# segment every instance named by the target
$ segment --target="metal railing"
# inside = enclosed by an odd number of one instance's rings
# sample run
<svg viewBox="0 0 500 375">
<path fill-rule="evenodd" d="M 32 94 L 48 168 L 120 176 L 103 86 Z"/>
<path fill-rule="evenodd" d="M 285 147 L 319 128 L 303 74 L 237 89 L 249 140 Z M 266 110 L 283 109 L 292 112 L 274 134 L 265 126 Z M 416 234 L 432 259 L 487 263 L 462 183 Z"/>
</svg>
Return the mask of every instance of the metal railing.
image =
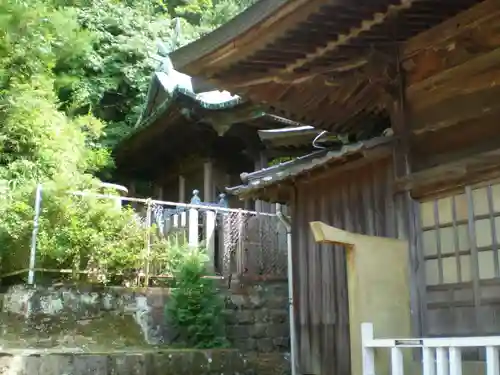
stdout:
<svg viewBox="0 0 500 375">
<path fill-rule="evenodd" d="M 392 375 L 404 375 L 403 349 L 420 349 L 422 354 L 421 375 L 462 375 L 462 351 L 466 348 L 478 348 L 484 350 L 486 354 L 486 375 L 499 375 L 499 358 L 500 336 L 474 337 L 428 338 L 394 339 L 374 339 L 373 324 L 369 323 L 363 323 L 361 328 L 362 336 L 362 355 L 363 375 L 376 375 L 375 350 L 385 348 L 390 350 L 390 366 Z"/>
<path fill-rule="evenodd" d="M 151 199 L 85 192 L 71 192 L 75 199 L 102 199 L 114 201 L 112 209 L 120 209 L 124 206 L 131 206 L 136 213 L 136 218 L 140 226 L 146 229 L 143 247 L 137 255 L 138 262 L 133 270 L 141 284 L 150 285 L 150 280 L 173 277 L 167 268 L 168 256 L 165 246 L 181 248 L 192 247 L 205 249 L 209 259 L 208 267 L 214 274 L 221 277 L 232 276 L 258 278 L 285 278 L 287 271 L 287 256 L 286 231 L 276 214 L 262 213 L 239 209 L 229 209 L 223 195 L 218 203 L 202 203 L 195 190 L 190 204 Z M 40 234 L 38 224 L 43 217 L 41 186 L 36 191 L 35 214 L 31 246 L 27 267 L 12 271 L 2 277 L 28 273 L 28 284 L 35 283 L 35 272 L 86 275 L 107 271 L 94 264 L 80 264 L 79 269 L 59 267 L 44 268 L 44 255 L 37 251 L 37 239 Z"/>
</svg>

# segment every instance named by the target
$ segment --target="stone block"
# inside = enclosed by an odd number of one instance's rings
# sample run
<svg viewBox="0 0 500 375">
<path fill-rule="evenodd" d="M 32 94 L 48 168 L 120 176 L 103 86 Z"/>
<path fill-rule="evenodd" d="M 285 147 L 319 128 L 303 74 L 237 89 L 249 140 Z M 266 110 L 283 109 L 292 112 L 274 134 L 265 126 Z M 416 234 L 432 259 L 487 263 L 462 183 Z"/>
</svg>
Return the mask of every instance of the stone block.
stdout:
<svg viewBox="0 0 500 375">
<path fill-rule="evenodd" d="M 236 326 L 231 326 L 227 327 L 227 334 L 228 338 L 233 339 L 242 339 L 251 337 L 251 330 L 254 326 L 246 325 L 234 325 Z"/>
<path fill-rule="evenodd" d="M 270 320 L 273 323 L 286 323 L 288 320 L 288 310 L 286 309 L 280 309 L 278 310 L 269 310 L 269 314 Z"/>
<path fill-rule="evenodd" d="M 108 375 L 108 359 L 106 355 L 78 355 L 73 357 L 73 361 L 72 368 L 68 369 L 73 372 L 66 372 L 71 374 L 80 375 Z M 63 358 L 59 358 L 60 361 Z M 61 372 L 63 375 L 65 372 Z"/>
<path fill-rule="evenodd" d="M 259 324 L 258 323 L 251 325 L 249 330 L 250 332 L 250 337 L 257 339 L 263 338 L 267 336 L 268 326 L 265 324 Z"/>
<path fill-rule="evenodd" d="M 289 335 L 289 325 L 285 323 L 280 323 L 282 324 L 270 324 L 267 328 L 267 336 L 271 338 L 280 337 L 288 337 Z"/>
<path fill-rule="evenodd" d="M 260 323 L 270 322 L 271 320 L 271 318 L 269 310 L 265 309 L 261 309 L 259 310 L 254 312 L 255 322 Z"/>
<path fill-rule="evenodd" d="M 257 348 L 258 352 L 264 353 L 268 353 L 273 352 L 274 348 L 273 342 L 272 339 L 268 338 L 265 338 L 257 340 Z"/>
<path fill-rule="evenodd" d="M 146 291 L 148 304 L 154 308 L 164 308 L 166 303 L 168 302 L 168 298 L 170 290 L 165 288 L 151 288 Z"/>
<path fill-rule="evenodd" d="M 265 298 L 263 298 L 258 295 L 254 294 L 255 295 L 250 295 L 248 298 L 249 303 L 248 306 L 254 309 L 259 309 L 257 308 L 265 307 L 266 302 Z"/>
<path fill-rule="evenodd" d="M 255 319 L 254 312 L 252 311 L 246 310 L 242 310 L 244 311 L 239 311 L 236 313 L 237 315 L 238 322 L 241 324 L 250 324 L 254 323 Z"/>
<path fill-rule="evenodd" d="M 248 356 L 249 366 L 251 368 L 259 375 L 289 375 L 291 371 L 290 370 L 290 365 L 289 358 L 283 353 L 273 353 L 267 354 L 257 353 Z"/>
<path fill-rule="evenodd" d="M 235 308 L 241 309 L 247 306 L 246 296 L 242 295 L 234 295 L 230 296 L 230 301 L 232 305 L 234 305 Z"/>
<path fill-rule="evenodd" d="M 227 325 L 234 325 L 239 323 L 238 314 L 233 311 L 227 311 L 227 310 L 223 312 L 224 316 L 224 321 L 225 321 Z"/>
<path fill-rule="evenodd" d="M 283 337 L 279 338 L 273 338 L 273 343 L 274 349 L 280 352 L 286 352 L 289 350 L 290 346 L 290 339 L 287 337 Z"/>
<path fill-rule="evenodd" d="M 30 355 L 6 353 L 0 356 L 0 374 L 17 375 L 165 375 L 177 375 L 181 374 L 198 375 L 227 374 L 252 375 L 252 368 L 240 352 L 233 350 L 167 350 L 153 353 L 130 353 L 100 354 L 80 353 L 76 354 L 53 352 L 42 352 Z M 245 340 L 243 344 L 245 349 L 256 350 L 251 341 Z"/>
<path fill-rule="evenodd" d="M 269 298 L 266 302 L 266 308 L 271 309 L 288 309 L 288 299 L 284 297 L 280 297 L 276 296 L 277 297 Z"/>
<path fill-rule="evenodd" d="M 245 353 L 253 352 L 257 350 L 257 340 L 256 340 L 252 338 L 248 338 L 246 339 L 242 339 L 234 340 L 232 341 L 232 345 L 234 348 L 239 350 Z"/>
</svg>

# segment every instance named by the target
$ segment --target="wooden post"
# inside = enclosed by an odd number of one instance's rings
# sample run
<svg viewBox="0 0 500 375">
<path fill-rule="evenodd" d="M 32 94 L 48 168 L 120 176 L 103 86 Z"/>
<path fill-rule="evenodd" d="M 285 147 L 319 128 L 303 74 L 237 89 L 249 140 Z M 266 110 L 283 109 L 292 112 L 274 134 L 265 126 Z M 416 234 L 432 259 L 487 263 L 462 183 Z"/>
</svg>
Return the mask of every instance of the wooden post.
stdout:
<svg viewBox="0 0 500 375">
<path fill-rule="evenodd" d="M 193 208 L 189 209 L 188 228 L 188 245 L 191 247 L 198 247 L 199 243 L 199 213 L 198 209 Z M 190 203 L 196 205 L 200 205 L 201 201 L 199 197 L 199 190 L 193 190 L 193 195 L 191 199 L 190 198 Z"/>
<path fill-rule="evenodd" d="M 131 197 L 136 197 L 137 192 L 136 191 L 136 185 L 135 181 L 130 181 L 128 184 L 128 196 Z M 138 206 L 139 205 L 135 202 L 128 202 L 128 206 L 133 209 L 136 210 Z"/>
<path fill-rule="evenodd" d="M 213 165 L 212 161 L 206 161 L 204 164 L 204 179 L 203 194 L 203 198 L 204 202 L 212 202 L 215 198 L 215 196 L 213 190 L 214 183 L 213 178 Z"/>
<path fill-rule="evenodd" d="M 129 196 L 134 197 L 136 196 L 136 185 L 134 181 L 130 181 L 128 185 Z"/>
<path fill-rule="evenodd" d="M 433 348 L 425 347 L 423 348 L 422 361 L 422 365 L 423 375 L 435 375 L 436 371 L 435 355 L 435 351 Z"/>
<path fill-rule="evenodd" d="M 363 375 L 375 375 L 375 362 L 374 349 L 367 346 L 367 343 L 373 340 L 374 337 L 373 326 L 371 323 L 363 323 L 361 328 L 362 338 L 361 337 L 362 345 L 362 365 Z"/>
<path fill-rule="evenodd" d="M 449 371 L 447 360 L 447 353 L 446 348 L 442 347 L 438 347 L 437 349 L 436 347 L 436 374 L 439 375 L 448 375 L 448 369 Z"/>
<path fill-rule="evenodd" d="M 489 346 L 491 347 L 487 347 L 486 351 L 487 365 L 487 375 L 494 375 L 499 374 L 500 367 L 499 360 L 499 351 L 497 347 L 495 347 Z"/>
<path fill-rule="evenodd" d="M 209 262 L 208 266 L 210 271 L 213 272 L 215 271 L 216 260 L 215 259 L 215 241 L 216 213 L 213 211 L 206 211 L 205 216 L 205 234 L 206 248 L 207 254 L 209 258 Z"/>
<path fill-rule="evenodd" d="M 185 177 L 181 175 L 179 175 L 179 184 L 178 188 L 179 192 L 179 199 L 178 197 L 179 202 L 184 203 L 186 200 L 185 189 Z"/>
<path fill-rule="evenodd" d="M 156 185 L 155 188 L 155 197 L 159 200 L 163 200 L 163 187 L 160 185 Z"/>
<path fill-rule="evenodd" d="M 449 373 L 455 375 L 462 375 L 462 359 L 461 348 L 457 347 L 450 347 L 449 350 Z"/>
<path fill-rule="evenodd" d="M 245 199 L 244 202 L 244 209 L 247 210 L 251 210 L 251 201 L 249 199 Z"/>
<path fill-rule="evenodd" d="M 237 220 L 238 230 L 237 246 L 236 253 L 236 266 L 238 277 L 239 277 L 243 276 L 244 272 L 244 251 L 243 247 L 244 243 L 243 238 L 243 229 L 244 231 L 243 224 L 243 213 L 239 211 L 238 216 L 238 222 Z"/>
<path fill-rule="evenodd" d="M 402 223 L 402 228 L 398 223 L 398 238 L 405 238 L 409 240 L 410 254 L 409 266 L 413 273 L 411 276 L 412 281 L 410 291 L 411 296 L 410 300 L 412 315 L 412 330 L 420 336 L 426 331 L 425 313 L 426 309 L 424 305 L 423 296 L 425 295 L 424 284 L 425 277 L 423 273 L 424 267 L 419 267 L 418 272 L 414 264 L 423 264 L 422 255 L 419 250 L 418 237 L 418 208 L 412 198 L 410 191 L 406 191 L 397 198 L 397 206 L 398 217 L 397 222 Z M 395 178 L 407 177 L 411 176 L 412 171 L 411 148 L 411 141 L 412 131 L 407 108 L 405 73 L 401 60 L 401 51 L 398 49 L 396 66 L 397 74 L 397 85 L 396 96 L 393 95 L 394 102 L 391 117 L 391 125 L 397 140 L 393 153 L 393 165 Z"/>
<path fill-rule="evenodd" d="M 199 243 L 199 221 L 198 210 L 196 209 L 190 209 L 189 212 L 189 217 L 188 240 L 188 245 L 191 247 L 198 247 Z"/>
<path fill-rule="evenodd" d="M 258 155 L 257 159 L 255 161 L 255 168 L 254 166 L 255 171 L 261 170 L 262 169 L 267 168 L 268 162 L 267 157 L 264 152 L 260 152 Z M 255 211 L 260 212 L 269 212 L 270 205 L 269 204 L 265 202 L 260 200 L 256 200 L 255 203 Z"/>
<path fill-rule="evenodd" d="M 146 224 L 145 245 L 146 262 L 145 265 L 145 286 L 148 287 L 149 285 L 150 272 L 151 242 L 151 235 L 150 231 L 151 227 L 151 222 L 152 208 L 151 201 L 149 198 L 147 202 L 146 219 Z"/>
</svg>

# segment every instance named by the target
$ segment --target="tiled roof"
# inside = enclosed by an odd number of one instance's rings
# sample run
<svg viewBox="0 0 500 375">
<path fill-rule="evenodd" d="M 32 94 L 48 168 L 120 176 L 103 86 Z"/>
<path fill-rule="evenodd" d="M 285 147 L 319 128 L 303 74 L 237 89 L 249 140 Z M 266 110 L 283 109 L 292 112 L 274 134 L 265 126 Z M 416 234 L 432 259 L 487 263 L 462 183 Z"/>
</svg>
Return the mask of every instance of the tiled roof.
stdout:
<svg viewBox="0 0 500 375">
<path fill-rule="evenodd" d="M 251 173 L 243 173 L 241 177 L 243 184 L 235 187 L 226 188 L 227 192 L 234 195 L 246 195 L 299 176 L 305 173 L 339 160 L 353 154 L 360 153 L 383 146 L 389 146 L 392 142 L 393 137 L 379 137 L 368 141 L 345 145 L 336 150 L 320 150 L 298 158 L 267 168 Z"/>
</svg>

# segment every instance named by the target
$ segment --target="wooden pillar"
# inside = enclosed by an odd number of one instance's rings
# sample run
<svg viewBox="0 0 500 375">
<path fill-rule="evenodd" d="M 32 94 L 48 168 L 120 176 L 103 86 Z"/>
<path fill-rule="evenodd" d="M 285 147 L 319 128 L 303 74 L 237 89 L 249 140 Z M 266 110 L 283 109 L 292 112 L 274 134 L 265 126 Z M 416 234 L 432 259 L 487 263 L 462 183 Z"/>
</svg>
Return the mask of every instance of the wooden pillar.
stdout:
<svg viewBox="0 0 500 375">
<path fill-rule="evenodd" d="M 132 181 L 129 181 L 126 187 L 128 188 L 128 196 L 131 197 L 136 197 L 137 193 L 136 192 L 136 185 L 135 181 L 131 180 Z M 138 206 L 136 202 L 130 202 L 125 201 L 126 205 L 127 205 L 135 210 Z"/>
<path fill-rule="evenodd" d="M 179 182 L 178 188 L 179 192 L 179 196 L 178 201 L 182 203 L 185 203 L 186 201 L 186 193 L 185 180 L 184 176 L 180 175 L 179 174 L 179 178 L 178 182 Z"/>
<path fill-rule="evenodd" d="M 258 155 L 255 161 L 255 171 L 261 170 L 262 169 L 267 168 L 268 164 L 267 156 L 266 156 L 264 152 L 261 151 Z M 269 212 L 270 210 L 270 204 L 260 200 L 256 200 L 255 203 L 255 211 L 260 212 Z"/>
<path fill-rule="evenodd" d="M 251 201 L 249 199 L 245 199 L 244 202 L 244 209 L 247 210 L 251 210 Z"/>
<path fill-rule="evenodd" d="M 159 200 L 163 200 L 163 187 L 160 185 L 156 185 L 155 187 L 154 196 L 155 194 L 154 198 Z"/>
<path fill-rule="evenodd" d="M 136 185 L 134 181 L 129 181 L 127 188 L 128 188 L 128 195 L 132 197 L 135 197 L 136 193 Z"/>
<path fill-rule="evenodd" d="M 424 267 L 420 267 L 416 270 L 415 264 L 423 265 L 423 258 L 419 248 L 418 239 L 418 208 L 411 196 L 411 192 L 407 191 L 396 196 L 397 218 L 397 237 L 408 240 L 410 254 L 409 267 L 412 273 L 411 275 L 410 302 L 412 314 L 412 328 L 414 336 L 421 336 L 426 334 L 425 321 L 425 312 L 426 308 L 424 304 L 425 288 L 425 277 L 423 273 Z M 392 129 L 397 140 L 393 152 L 393 165 L 395 178 L 409 177 L 412 172 L 411 147 L 411 138 L 412 134 L 411 123 L 407 109 L 406 94 L 405 72 L 401 64 L 400 51 L 398 51 L 397 60 L 397 82 L 391 116 Z"/>
<path fill-rule="evenodd" d="M 214 184 L 213 171 L 213 162 L 211 161 L 206 161 L 204 164 L 204 180 L 203 195 L 202 200 L 205 202 L 215 202 Z"/>
</svg>

